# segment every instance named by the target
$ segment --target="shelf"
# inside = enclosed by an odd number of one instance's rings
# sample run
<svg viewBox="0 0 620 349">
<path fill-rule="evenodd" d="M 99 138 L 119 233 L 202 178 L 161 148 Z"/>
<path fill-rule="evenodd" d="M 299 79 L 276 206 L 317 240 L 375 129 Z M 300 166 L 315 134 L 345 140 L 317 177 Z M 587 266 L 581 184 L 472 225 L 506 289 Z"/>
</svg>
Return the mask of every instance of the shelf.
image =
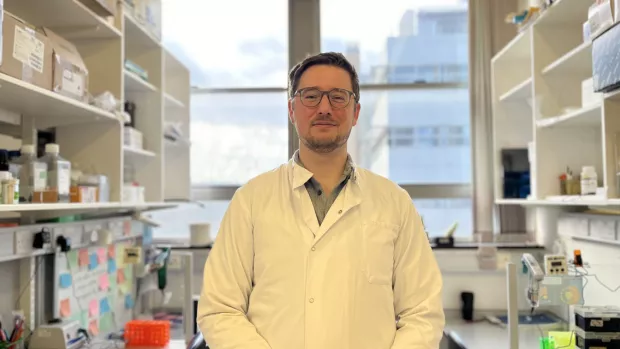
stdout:
<svg viewBox="0 0 620 349">
<path fill-rule="evenodd" d="M 550 64 L 542 70 L 543 75 L 549 75 L 565 77 L 567 75 L 578 75 L 583 77 L 582 80 L 592 75 L 592 47 L 591 42 L 585 42 Z"/>
<path fill-rule="evenodd" d="M 125 84 L 125 90 L 133 92 L 153 92 L 158 91 L 156 87 L 143 79 L 136 74 L 128 70 L 124 70 Z"/>
<path fill-rule="evenodd" d="M 569 196 L 557 196 L 544 199 L 498 199 L 494 202 L 499 205 L 509 205 L 532 206 L 576 206 L 574 207 L 601 206 L 620 206 L 620 199 L 600 199 L 593 197 Z"/>
<path fill-rule="evenodd" d="M 529 98 L 531 98 L 532 94 L 532 77 L 527 79 L 499 97 L 499 102 L 506 102 L 523 101 Z"/>
<path fill-rule="evenodd" d="M 185 108 L 185 105 L 180 101 L 171 95 L 165 92 L 164 97 L 165 103 L 165 107 L 166 109 L 171 108 Z"/>
<path fill-rule="evenodd" d="M 157 155 L 153 152 L 147 150 L 134 148 L 125 146 L 124 145 L 123 149 L 125 157 L 128 161 L 135 162 L 146 161 L 150 160 L 156 156 Z"/>
<path fill-rule="evenodd" d="M 18 113 L 36 118 L 36 126 L 40 129 L 66 125 L 107 121 L 120 122 L 114 114 L 84 103 L 58 94 L 12 77 L 0 73 L 0 107 Z"/>
<path fill-rule="evenodd" d="M 494 63 L 499 60 L 505 60 L 510 61 L 527 59 L 531 57 L 530 37 L 530 33 L 528 29 L 521 32 L 514 37 L 507 45 L 494 56 L 491 61 Z"/>
<path fill-rule="evenodd" d="M 620 241 L 616 240 L 611 240 L 593 237 L 588 236 L 568 235 L 561 234 L 560 236 L 566 237 L 570 238 L 574 240 L 591 242 L 603 244 L 610 245 L 620 246 Z"/>
<path fill-rule="evenodd" d="M 600 104 L 597 104 L 577 110 L 559 116 L 540 119 L 536 121 L 537 128 L 562 127 L 600 127 L 602 118 L 602 108 Z"/>
<path fill-rule="evenodd" d="M 592 2 L 590 1 L 558 0 L 557 0 L 548 8 L 541 15 L 535 22 L 535 25 L 540 26 L 550 26 L 573 25 L 578 25 L 580 29 L 582 25 L 587 19 L 588 15 L 588 10 Z"/>
<path fill-rule="evenodd" d="M 188 140 L 175 140 L 175 141 L 165 138 L 164 137 L 165 143 L 165 145 L 170 148 L 188 148 L 191 146 L 191 142 Z"/>
<path fill-rule="evenodd" d="M 78 203 L 34 204 L 0 205 L 0 212 L 12 212 L 16 213 L 39 212 L 48 212 L 53 211 L 58 212 L 63 211 L 67 214 L 71 214 L 86 213 L 94 211 L 100 214 L 104 211 L 112 212 L 117 211 L 144 211 L 160 209 L 173 208 L 177 206 L 177 204 L 157 202 L 135 203 L 110 202 L 108 203 Z"/>
<path fill-rule="evenodd" d="M 124 19 L 125 27 L 126 45 L 129 45 L 133 47 L 141 47 L 145 49 L 157 49 L 161 47 L 161 42 L 141 24 L 129 13 L 125 12 Z"/>
<path fill-rule="evenodd" d="M 31 0 L 4 0 L 4 6 L 5 10 L 12 13 L 34 25 L 47 27 L 69 40 L 121 38 L 122 33 L 105 19 L 97 15 L 78 0 L 55 0 L 51 1 Z"/>
</svg>

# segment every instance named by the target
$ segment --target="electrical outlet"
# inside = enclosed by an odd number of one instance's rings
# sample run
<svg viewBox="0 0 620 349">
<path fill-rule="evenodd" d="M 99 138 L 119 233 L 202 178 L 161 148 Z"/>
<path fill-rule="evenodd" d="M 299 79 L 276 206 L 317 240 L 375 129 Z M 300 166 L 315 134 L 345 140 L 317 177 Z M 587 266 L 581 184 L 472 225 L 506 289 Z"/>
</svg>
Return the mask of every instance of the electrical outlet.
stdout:
<svg viewBox="0 0 620 349">
<path fill-rule="evenodd" d="M 34 235 L 31 231 L 27 231 L 22 230 L 22 231 L 15 231 L 14 248 L 15 254 L 24 254 L 31 253 L 33 250 L 32 244 L 33 244 Z"/>
</svg>

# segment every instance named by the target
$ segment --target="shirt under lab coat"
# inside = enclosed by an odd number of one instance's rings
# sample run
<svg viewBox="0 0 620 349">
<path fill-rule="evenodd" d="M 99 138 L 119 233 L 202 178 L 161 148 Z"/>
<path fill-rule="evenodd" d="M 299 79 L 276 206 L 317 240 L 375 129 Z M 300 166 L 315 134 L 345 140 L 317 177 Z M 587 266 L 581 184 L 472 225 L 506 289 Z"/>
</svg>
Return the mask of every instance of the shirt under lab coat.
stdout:
<svg viewBox="0 0 620 349">
<path fill-rule="evenodd" d="M 408 194 L 394 183 L 369 171 L 357 168 L 319 226 L 312 203 L 303 184 L 312 177 L 312 173 L 292 161 L 255 178 L 236 192 L 223 219 L 213 248 L 205 265 L 203 285 L 197 315 L 199 327 L 211 349 L 437 349 L 442 336 L 444 321 L 441 297 L 442 285 L 441 275 L 420 219 Z"/>
</svg>

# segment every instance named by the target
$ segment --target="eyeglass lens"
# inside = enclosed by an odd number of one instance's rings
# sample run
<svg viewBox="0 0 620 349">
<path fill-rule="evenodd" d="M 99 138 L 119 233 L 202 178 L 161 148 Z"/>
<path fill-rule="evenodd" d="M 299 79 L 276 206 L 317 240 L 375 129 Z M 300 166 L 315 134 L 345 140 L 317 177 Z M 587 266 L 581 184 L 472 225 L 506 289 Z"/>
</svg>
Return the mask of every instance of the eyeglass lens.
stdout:
<svg viewBox="0 0 620 349">
<path fill-rule="evenodd" d="M 328 91 L 322 91 L 318 89 L 312 88 L 313 89 L 302 90 L 300 94 L 301 101 L 305 106 L 312 107 L 316 106 L 320 103 L 322 98 L 324 94 L 327 94 L 330 103 L 332 107 L 337 108 L 343 108 L 347 106 L 350 99 L 350 95 L 347 91 L 341 90 L 336 89 Z"/>
</svg>

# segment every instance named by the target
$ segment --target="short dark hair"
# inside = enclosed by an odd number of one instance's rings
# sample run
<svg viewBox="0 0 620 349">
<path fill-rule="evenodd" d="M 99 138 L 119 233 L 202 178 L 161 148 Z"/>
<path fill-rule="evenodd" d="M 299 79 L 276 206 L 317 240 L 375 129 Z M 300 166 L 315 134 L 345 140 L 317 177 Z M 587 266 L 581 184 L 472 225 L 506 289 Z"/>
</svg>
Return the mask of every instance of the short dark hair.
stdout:
<svg viewBox="0 0 620 349">
<path fill-rule="evenodd" d="M 337 67 L 345 70 L 350 75 L 352 88 L 355 98 L 356 103 L 359 102 L 360 96 L 359 78 L 354 67 L 345 57 L 342 53 L 332 52 L 327 52 L 309 56 L 294 66 L 289 73 L 289 98 L 292 98 L 297 90 L 301 77 L 308 68 L 318 65 L 325 65 Z"/>
</svg>

